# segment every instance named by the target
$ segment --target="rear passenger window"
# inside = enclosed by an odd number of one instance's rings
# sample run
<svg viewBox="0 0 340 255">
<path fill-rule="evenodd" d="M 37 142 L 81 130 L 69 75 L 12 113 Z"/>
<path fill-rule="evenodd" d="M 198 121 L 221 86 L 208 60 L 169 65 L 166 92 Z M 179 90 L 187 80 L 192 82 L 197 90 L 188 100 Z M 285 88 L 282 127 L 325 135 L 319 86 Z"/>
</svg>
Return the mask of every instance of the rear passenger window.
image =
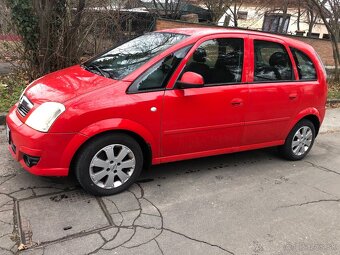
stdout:
<svg viewBox="0 0 340 255">
<path fill-rule="evenodd" d="M 288 54 L 284 46 L 278 43 L 271 42 L 267 41 L 255 40 L 254 43 L 255 68 L 254 73 L 254 81 L 285 81 L 294 80 L 294 75 L 292 69 L 292 65 Z"/>
<path fill-rule="evenodd" d="M 236 83 L 241 82 L 243 63 L 244 48 L 243 45 L 243 39 L 233 38 L 219 38 L 217 39 L 209 40 L 202 43 L 195 51 L 190 59 L 189 59 L 184 72 L 191 71 L 199 74 L 203 77 L 205 85 Z"/>
<path fill-rule="evenodd" d="M 292 53 L 298 70 L 299 78 L 301 80 L 316 80 L 317 77 L 315 68 L 313 63 L 309 57 L 304 53 L 301 51 L 294 48 L 291 48 Z"/>
</svg>

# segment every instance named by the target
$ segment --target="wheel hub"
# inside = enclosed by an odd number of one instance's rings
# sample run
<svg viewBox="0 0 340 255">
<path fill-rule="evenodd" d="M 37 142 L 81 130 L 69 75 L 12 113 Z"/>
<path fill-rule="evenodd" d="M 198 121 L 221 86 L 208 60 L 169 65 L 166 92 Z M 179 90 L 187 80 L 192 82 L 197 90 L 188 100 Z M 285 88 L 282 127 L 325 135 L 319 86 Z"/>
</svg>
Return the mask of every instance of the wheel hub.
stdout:
<svg viewBox="0 0 340 255">
<path fill-rule="evenodd" d="M 300 156 L 306 153 L 311 145 L 313 137 L 313 134 L 311 128 L 307 126 L 304 126 L 297 130 L 297 131 L 293 137 L 292 144 L 292 150 L 295 155 Z"/>
<path fill-rule="evenodd" d="M 133 153 L 127 146 L 120 144 L 112 144 L 114 145 L 109 145 L 99 150 L 94 156 L 91 161 L 89 169 L 90 177 L 94 184 L 102 188 L 109 189 L 117 188 L 127 181 L 131 176 L 134 170 L 135 166 L 135 157 Z"/>
</svg>

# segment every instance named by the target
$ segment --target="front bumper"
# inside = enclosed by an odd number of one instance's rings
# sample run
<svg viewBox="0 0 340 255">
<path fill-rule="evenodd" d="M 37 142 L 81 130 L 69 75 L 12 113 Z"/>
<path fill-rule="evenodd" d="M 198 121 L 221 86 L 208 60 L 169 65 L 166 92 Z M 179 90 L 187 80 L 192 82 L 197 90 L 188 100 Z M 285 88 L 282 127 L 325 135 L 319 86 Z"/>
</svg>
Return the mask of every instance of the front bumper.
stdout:
<svg viewBox="0 0 340 255">
<path fill-rule="evenodd" d="M 22 165 L 24 169 L 33 174 L 45 176 L 64 176 L 68 175 L 70 164 L 74 154 L 79 147 L 86 139 L 86 137 L 80 134 L 74 133 L 42 133 L 31 128 L 22 122 L 17 115 L 16 110 L 16 105 L 10 111 L 6 118 L 6 122 L 10 131 L 10 139 L 11 143 L 7 146 L 14 159 L 18 161 Z M 40 159 L 36 165 L 29 167 L 24 159 L 26 155 Z"/>
</svg>

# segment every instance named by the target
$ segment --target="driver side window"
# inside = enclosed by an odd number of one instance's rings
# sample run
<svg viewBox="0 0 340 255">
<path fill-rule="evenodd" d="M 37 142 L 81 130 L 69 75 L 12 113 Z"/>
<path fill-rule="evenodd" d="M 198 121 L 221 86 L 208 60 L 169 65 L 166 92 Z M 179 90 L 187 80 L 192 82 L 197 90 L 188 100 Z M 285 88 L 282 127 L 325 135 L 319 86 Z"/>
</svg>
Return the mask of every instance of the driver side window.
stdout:
<svg viewBox="0 0 340 255">
<path fill-rule="evenodd" d="M 204 84 L 209 86 L 216 85 L 234 84 L 241 82 L 242 72 L 243 67 L 244 45 L 243 39 L 239 38 L 218 38 L 216 39 L 208 40 L 204 42 L 197 48 L 188 62 L 183 72 L 193 72 L 201 75 L 204 80 Z"/>
<path fill-rule="evenodd" d="M 176 68 L 192 46 L 188 46 L 181 49 L 167 56 L 147 70 L 146 72 L 136 79 L 134 83 L 130 87 L 128 91 L 130 93 L 140 92 L 145 91 L 151 91 L 155 90 L 164 89 Z"/>
</svg>

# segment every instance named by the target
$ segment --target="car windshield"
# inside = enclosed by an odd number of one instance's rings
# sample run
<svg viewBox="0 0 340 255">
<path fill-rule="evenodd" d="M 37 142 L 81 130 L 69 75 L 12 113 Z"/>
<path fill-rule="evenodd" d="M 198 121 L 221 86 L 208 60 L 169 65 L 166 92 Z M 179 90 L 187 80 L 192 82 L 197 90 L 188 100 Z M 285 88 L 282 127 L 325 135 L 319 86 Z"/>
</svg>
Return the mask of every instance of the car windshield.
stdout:
<svg viewBox="0 0 340 255">
<path fill-rule="evenodd" d="M 181 34 L 171 33 L 154 32 L 143 35 L 125 43 L 102 54 L 86 62 L 83 66 L 87 70 L 106 77 L 116 79 L 121 79 L 123 78 L 138 68 L 156 55 L 189 36 Z"/>
</svg>

